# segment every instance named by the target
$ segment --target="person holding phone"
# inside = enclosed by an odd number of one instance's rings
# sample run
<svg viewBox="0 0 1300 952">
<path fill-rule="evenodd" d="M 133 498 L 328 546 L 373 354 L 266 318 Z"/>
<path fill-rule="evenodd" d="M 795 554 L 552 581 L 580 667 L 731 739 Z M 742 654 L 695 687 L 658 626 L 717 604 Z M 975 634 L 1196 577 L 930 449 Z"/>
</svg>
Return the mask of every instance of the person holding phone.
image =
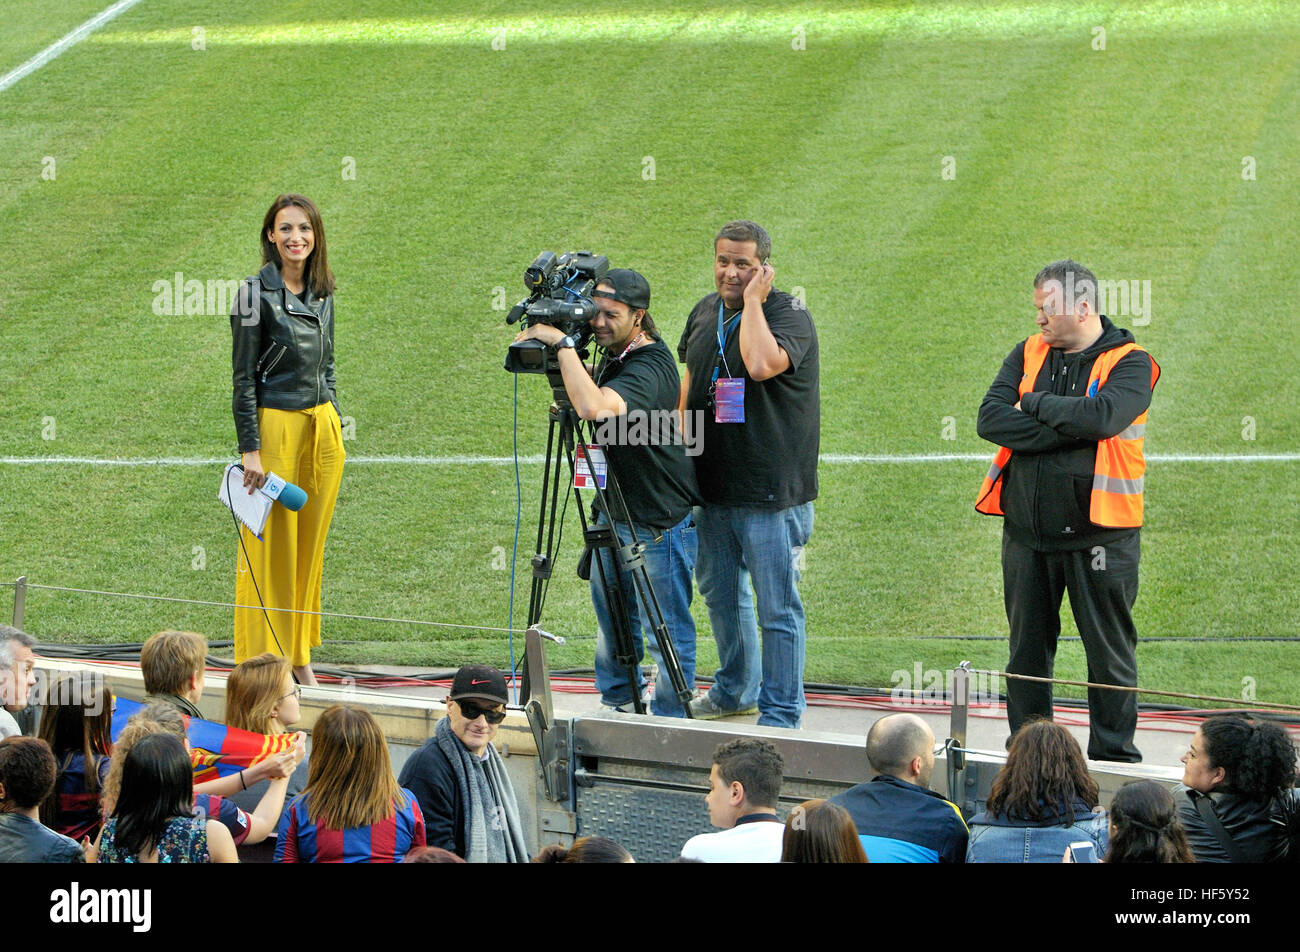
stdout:
<svg viewBox="0 0 1300 952">
<path fill-rule="evenodd" d="M 770 235 L 755 222 L 738 219 L 723 226 L 714 241 L 714 292 L 702 298 L 691 312 L 678 346 L 678 358 L 685 363 L 680 407 L 687 425 L 700 421 L 696 473 L 703 504 L 696 518 L 698 543 L 697 582 L 706 601 L 721 664 L 711 689 L 691 703 L 692 717 L 706 719 L 759 712 L 758 724 L 799 728 L 805 706 L 803 687 L 805 616 L 798 589 L 802 552 L 812 532 L 820 429 L 819 347 L 811 315 L 802 301 L 774 288 Z"/>
<path fill-rule="evenodd" d="M 1100 861 L 1098 857 L 1093 843 L 1081 841 L 1067 845 L 1064 855 L 1063 862 L 1068 863 L 1096 863 Z"/>
<path fill-rule="evenodd" d="M 345 456 L 334 369 L 334 277 L 328 265 L 324 227 L 316 203 L 300 194 L 280 194 L 267 211 L 260 232 L 263 268 L 245 282 L 231 315 L 233 342 L 233 409 L 244 474 L 243 485 L 250 494 L 265 484 L 268 471 L 305 490 L 309 500 L 298 513 L 273 505 L 260 542 L 245 526 L 237 559 L 236 604 L 248 607 L 235 609 L 234 642 L 236 664 L 268 651 L 289 658 L 300 684 L 317 684 L 310 665 L 310 648 L 321 645 L 319 613 L 324 547 L 340 485 Z"/>
<path fill-rule="evenodd" d="M 1064 848 L 1074 848 L 1074 862 L 1092 862 L 1107 851 L 1109 826 L 1105 810 L 1100 807 L 1099 787 L 1088 771 L 1081 747 L 1068 730 L 1052 721 L 1039 719 L 1025 724 L 1011 740 L 1005 765 L 995 777 L 984 809 L 971 820 L 966 859 L 967 863 L 1014 862 L 1059 862 Z M 1083 843 L 1091 844 L 1093 859 L 1086 858 Z"/>
</svg>

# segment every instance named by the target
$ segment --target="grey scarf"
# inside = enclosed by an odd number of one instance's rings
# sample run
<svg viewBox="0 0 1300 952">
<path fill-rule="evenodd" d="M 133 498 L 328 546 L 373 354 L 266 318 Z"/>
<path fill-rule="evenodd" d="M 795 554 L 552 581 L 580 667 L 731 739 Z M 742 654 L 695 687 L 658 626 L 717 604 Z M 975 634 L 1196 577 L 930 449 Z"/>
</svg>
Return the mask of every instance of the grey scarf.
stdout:
<svg viewBox="0 0 1300 952">
<path fill-rule="evenodd" d="M 498 753 L 489 743 L 487 760 L 481 760 L 464 746 L 451 730 L 450 719 L 445 717 L 435 726 L 435 738 L 439 748 L 451 764 L 465 809 L 465 825 L 466 861 L 472 863 L 529 862 L 513 787 Z"/>
</svg>

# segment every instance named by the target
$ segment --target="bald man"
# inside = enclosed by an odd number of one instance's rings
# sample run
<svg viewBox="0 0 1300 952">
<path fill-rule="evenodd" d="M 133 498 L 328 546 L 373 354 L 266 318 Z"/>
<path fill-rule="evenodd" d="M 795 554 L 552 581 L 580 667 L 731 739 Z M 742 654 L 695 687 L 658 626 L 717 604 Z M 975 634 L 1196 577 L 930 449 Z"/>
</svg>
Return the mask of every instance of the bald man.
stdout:
<svg viewBox="0 0 1300 952">
<path fill-rule="evenodd" d="M 831 799 L 850 813 L 870 862 L 964 863 L 969 831 L 956 805 L 928 788 L 935 762 L 933 731 L 923 719 L 911 714 L 891 714 L 875 722 L 867 734 L 866 753 L 874 777 Z"/>
</svg>

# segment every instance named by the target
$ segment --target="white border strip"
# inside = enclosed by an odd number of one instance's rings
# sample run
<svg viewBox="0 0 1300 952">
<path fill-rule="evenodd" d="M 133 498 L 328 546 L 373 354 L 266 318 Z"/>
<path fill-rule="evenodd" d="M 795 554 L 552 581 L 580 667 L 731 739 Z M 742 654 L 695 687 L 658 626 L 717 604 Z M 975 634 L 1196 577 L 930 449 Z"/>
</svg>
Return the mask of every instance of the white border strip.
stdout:
<svg viewBox="0 0 1300 952">
<path fill-rule="evenodd" d="M 10 457 L 0 457 L 0 465 L 32 465 L 55 466 L 63 465 L 125 467 L 198 467 L 224 465 L 234 457 L 188 458 L 169 457 L 157 458 L 32 457 Z M 378 456 L 348 456 L 348 465 L 474 466 L 478 465 L 501 466 L 514 465 L 514 457 L 382 455 Z M 903 464 L 961 462 L 988 462 L 991 454 L 868 455 L 821 454 L 819 462 L 829 464 Z M 1284 454 L 1176 454 L 1147 456 L 1149 463 L 1248 463 L 1300 461 L 1300 453 Z M 518 458 L 521 465 L 536 465 L 545 461 L 542 455 L 529 455 Z"/>
<path fill-rule="evenodd" d="M 140 2 L 140 0 L 120 0 L 87 21 L 21 65 L 0 78 L 0 93 L 26 76 L 40 68 L 86 37 L 97 29 Z"/>
</svg>

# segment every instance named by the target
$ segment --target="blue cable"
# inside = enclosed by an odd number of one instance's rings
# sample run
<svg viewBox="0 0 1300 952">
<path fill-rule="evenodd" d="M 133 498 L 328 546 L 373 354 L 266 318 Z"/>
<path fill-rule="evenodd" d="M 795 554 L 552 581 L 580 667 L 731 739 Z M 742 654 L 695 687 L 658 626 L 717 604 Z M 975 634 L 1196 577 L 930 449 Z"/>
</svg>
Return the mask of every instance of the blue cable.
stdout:
<svg viewBox="0 0 1300 952">
<path fill-rule="evenodd" d="M 518 374 L 512 374 L 514 381 L 513 394 L 512 423 L 513 453 L 516 482 L 516 522 L 511 557 L 510 587 L 507 628 L 513 691 L 515 704 L 519 703 L 517 682 L 514 678 L 515 670 L 515 658 L 513 646 L 513 604 L 515 588 L 515 572 L 522 506 L 521 485 L 519 464 L 517 424 L 518 404 Z"/>
</svg>

